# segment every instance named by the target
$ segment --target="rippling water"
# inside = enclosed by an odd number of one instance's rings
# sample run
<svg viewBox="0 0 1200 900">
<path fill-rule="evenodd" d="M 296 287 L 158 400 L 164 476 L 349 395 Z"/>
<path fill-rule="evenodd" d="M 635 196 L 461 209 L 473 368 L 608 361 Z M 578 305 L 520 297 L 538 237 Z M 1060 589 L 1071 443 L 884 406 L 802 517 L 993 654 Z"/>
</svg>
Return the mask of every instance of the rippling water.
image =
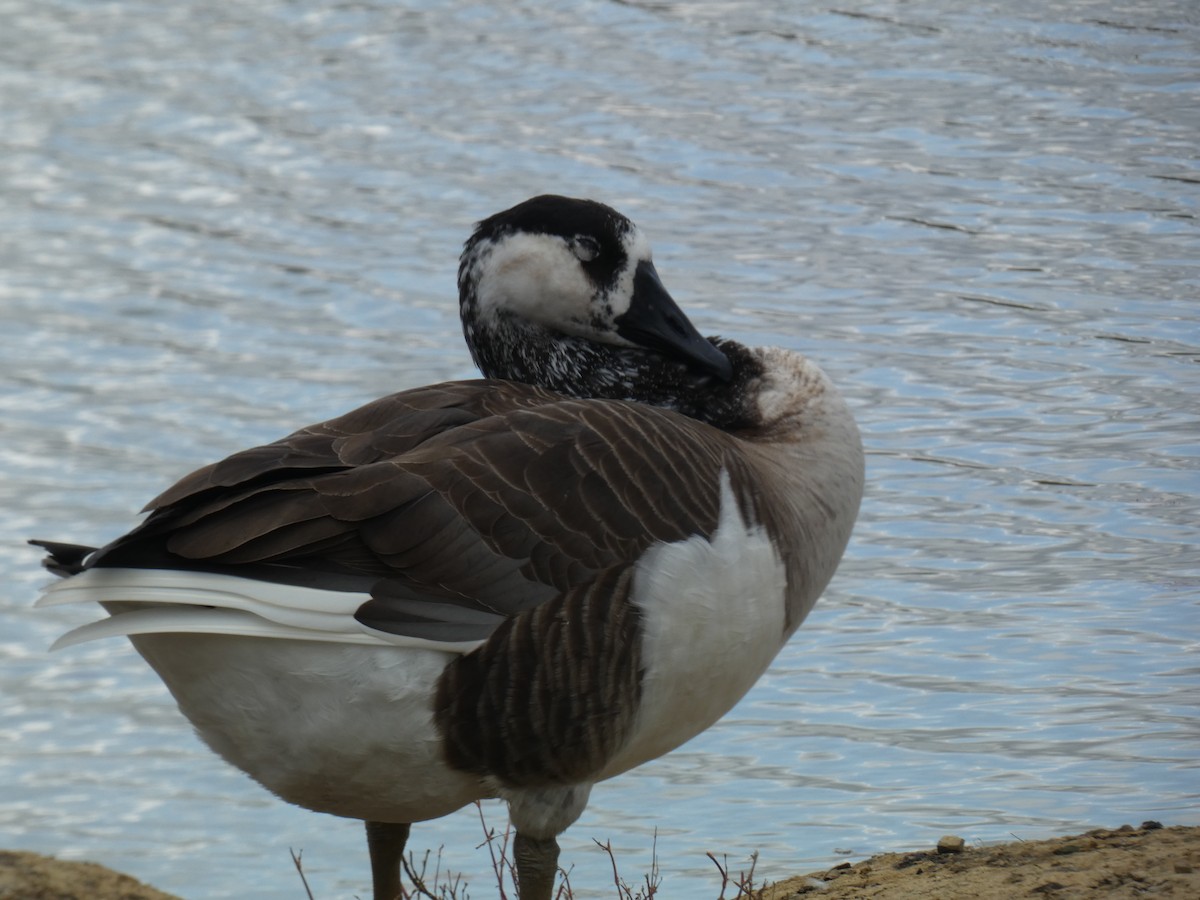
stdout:
<svg viewBox="0 0 1200 900">
<path fill-rule="evenodd" d="M 144 501 L 192 467 L 399 388 L 471 374 L 453 303 L 457 250 L 474 220 L 544 190 L 597 197 L 632 215 L 652 238 L 665 283 L 706 331 L 797 348 L 816 356 L 850 396 L 869 448 L 869 488 L 856 536 L 833 587 L 767 677 L 727 719 L 676 753 L 595 790 L 591 807 L 562 843 L 579 896 L 609 896 L 607 862 L 590 839 L 611 839 L 630 881 L 647 868 L 654 832 L 668 897 L 716 895 L 710 849 L 739 866 L 756 849 L 769 877 L 956 832 L 976 842 L 1133 821 L 1199 822 L 1200 464 L 1200 11 L 1190 0 L 1121 4 L 1089 2 L 755 4 L 686 2 L 536 4 L 271 2 L 234 4 L 0 0 L 0 575 L 0 845 L 103 861 L 186 897 L 294 898 L 301 892 L 286 849 L 303 847 L 305 870 L 322 900 L 364 894 L 367 868 L 357 825 L 284 806 L 202 749 L 153 675 L 126 645 L 107 641 L 48 657 L 43 648 L 87 610 L 29 610 L 43 577 L 26 536 L 101 542 L 129 528 Z M 414 829 L 414 847 L 445 845 L 445 861 L 489 895 L 479 825 L 470 811 Z"/>
</svg>

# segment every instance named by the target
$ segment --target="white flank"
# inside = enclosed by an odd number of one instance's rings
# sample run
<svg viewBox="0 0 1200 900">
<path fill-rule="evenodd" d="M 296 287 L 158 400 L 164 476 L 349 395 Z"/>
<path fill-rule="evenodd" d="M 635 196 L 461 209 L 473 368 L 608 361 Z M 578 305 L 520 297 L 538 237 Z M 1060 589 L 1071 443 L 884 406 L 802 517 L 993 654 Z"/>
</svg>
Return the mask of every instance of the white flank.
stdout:
<svg viewBox="0 0 1200 900">
<path fill-rule="evenodd" d="M 214 751 L 289 802 L 337 815 L 384 821 L 417 821 L 444 815 L 481 795 L 478 779 L 450 769 L 443 760 L 431 706 L 431 692 L 445 666 L 479 642 L 452 644 L 381 634 L 358 624 L 352 616 L 365 595 L 249 580 L 227 575 L 188 571 L 114 568 L 90 570 L 54 584 L 38 602 L 43 606 L 85 601 L 103 603 L 111 616 L 62 636 L 55 648 L 103 637 L 125 635 L 161 677 L 187 718 Z"/>
<path fill-rule="evenodd" d="M 444 815 L 481 795 L 479 779 L 448 768 L 444 760 L 431 706 L 432 686 L 455 654 L 420 648 L 190 633 L 131 635 L 135 648 L 165 682 L 185 716 L 212 750 L 286 800 L 311 809 L 342 816 L 383 821 L 417 821 Z"/>
<path fill-rule="evenodd" d="M 606 778 L 662 755 L 709 727 L 730 710 L 763 674 L 786 640 L 784 597 L 787 573 L 764 527 L 744 523 L 726 472 L 721 473 L 721 515 L 711 540 L 699 536 L 653 548 L 638 562 L 632 597 L 642 611 L 642 658 L 645 670 L 638 716 L 631 741 L 603 774 Z"/>
</svg>

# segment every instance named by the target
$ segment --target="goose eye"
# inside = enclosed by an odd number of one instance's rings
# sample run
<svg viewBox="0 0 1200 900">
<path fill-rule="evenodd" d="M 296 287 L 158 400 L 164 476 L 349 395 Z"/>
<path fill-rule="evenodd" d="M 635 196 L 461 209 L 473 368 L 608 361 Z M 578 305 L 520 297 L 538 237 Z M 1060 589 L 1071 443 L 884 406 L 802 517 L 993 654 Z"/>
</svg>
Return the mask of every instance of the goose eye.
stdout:
<svg viewBox="0 0 1200 900">
<path fill-rule="evenodd" d="M 570 244 L 573 254 L 582 262 L 592 262 L 600 253 L 600 247 L 598 242 L 594 238 L 584 235 L 579 235 L 571 240 Z"/>
</svg>

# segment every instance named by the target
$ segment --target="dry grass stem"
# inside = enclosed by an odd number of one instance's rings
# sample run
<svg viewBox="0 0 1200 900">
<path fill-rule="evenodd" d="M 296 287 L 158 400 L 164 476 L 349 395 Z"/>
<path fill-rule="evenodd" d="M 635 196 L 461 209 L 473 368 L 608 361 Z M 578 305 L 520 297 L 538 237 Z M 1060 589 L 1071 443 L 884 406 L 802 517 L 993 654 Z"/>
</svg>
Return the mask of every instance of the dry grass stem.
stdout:
<svg viewBox="0 0 1200 900">
<path fill-rule="evenodd" d="M 289 848 L 289 852 L 291 856 L 293 863 L 298 873 L 307 896 L 309 900 L 314 900 L 313 894 L 309 886 L 302 867 L 302 849 L 298 852 Z"/>
<path fill-rule="evenodd" d="M 749 871 L 739 872 L 736 881 L 732 885 L 737 891 L 730 900 L 762 900 L 768 885 L 764 884 L 758 887 L 754 886 L 754 874 L 758 860 L 758 855 L 757 851 L 751 854 Z M 721 884 L 720 893 L 717 900 L 727 900 L 726 891 L 731 885 L 731 878 L 729 870 L 727 856 L 723 855 L 721 861 L 711 852 L 706 852 L 707 857 L 713 862 L 721 876 Z"/>
<path fill-rule="evenodd" d="M 401 860 L 403 873 L 410 884 L 401 886 L 397 900 L 470 900 L 466 882 L 461 875 L 443 868 L 443 846 L 435 854 L 427 849 L 419 862 L 411 852 Z M 497 893 L 497 900 L 508 900 L 519 896 L 514 863 L 510 855 L 512 832 L 511 823 L 501 833 L 488 825 L 482 804 L 477 801 L 475 805 L 485 838 L 475 849 L 486 846 L 490 857 Z M 655 900 L 663 880 L 657 854 L 657 831 L 653 839 L 650 870 L 642 876 L 642 885 L 630 886 L 623 877 L 610 841 L 592 840 L 609 858 L 617 900 Z M 708 851 L 707 856 L 717 868 L 721 879 L 719 900 L 762 900 L 768 885 L 754 886 L 754 875 L 758 860 L 757 852 L 751 855 L 749 871 L 738 872 L 736 878 L 731 874 L 726 855 L 720 858 Z M 574 900 L 568 871 L 559 868 L 560 880 L 553 900 Z M 315 900 L 302 867 L 302 852 L 289 851 L 309 900 Z M 732 888 L 737 892 L 728 897 L 726 892 Z"/>
</svg>

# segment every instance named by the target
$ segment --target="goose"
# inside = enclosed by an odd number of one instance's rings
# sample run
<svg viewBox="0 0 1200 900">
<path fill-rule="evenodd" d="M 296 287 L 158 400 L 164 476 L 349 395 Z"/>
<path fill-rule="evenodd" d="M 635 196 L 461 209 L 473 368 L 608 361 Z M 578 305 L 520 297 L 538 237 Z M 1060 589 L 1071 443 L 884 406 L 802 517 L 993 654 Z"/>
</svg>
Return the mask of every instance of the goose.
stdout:
<svg viewBox="0 0 1200 900">
<path fill-rule="evenodd" d="M 512 849 L 520 900 L 549 900 L 558 871 L 558 836 L 581 815 L 593 785 L 667 753 L 712 725 L 749 690 L 804 619 L 836 571 L 857 516 L 864 480 L 861 440 L 850 409 L 820 367 L 796 351 L 702 337 L 661 284 L 645 236 L 628 218 L 602 203 L 546 194 L 479 221 L 462 252 L 458 276 L 462 332 L 483 378 L 408 389 L 192 472 L 147 505 L 142 523 L 102 548 L 37 540 L 56 579 L 37 603 L 98 602 L 109 615 L 61 636 L 53 648 L 124 635 L 168 687 L 183 714 L 211 749 L 280 797 L 307 809 L 365 821 L 375 900 L 399 895 L 401 863 L 411 824 L 440 817 L 484 797 L 506 800 L 514 833 Z"/>
</svg>

